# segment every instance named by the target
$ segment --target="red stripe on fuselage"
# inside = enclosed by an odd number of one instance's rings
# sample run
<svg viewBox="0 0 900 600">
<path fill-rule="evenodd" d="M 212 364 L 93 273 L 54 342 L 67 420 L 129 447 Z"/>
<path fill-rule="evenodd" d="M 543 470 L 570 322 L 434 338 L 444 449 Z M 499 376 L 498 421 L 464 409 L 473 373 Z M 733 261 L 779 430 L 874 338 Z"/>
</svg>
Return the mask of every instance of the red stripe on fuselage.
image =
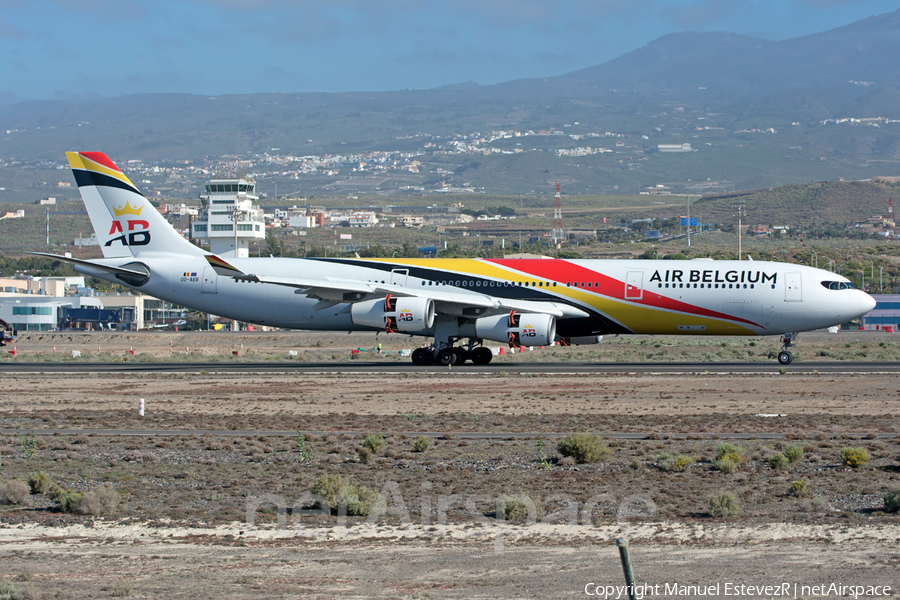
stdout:
<svg viewBox="0 0 900 600">
<path fill-rule="evenodd" d="M 616 300 L 655 308 L 749 324 L 759 326 L 758 324 L 748 320 L 692 305 L 651 292 L 644 288 L 642 299 L 625 299 L 625 283 L 610 277 L 564 260 L 528 259 L 486 259 L 487 261 L 509 269 L 526 272 L 536 277 L 561 283 L 566 282 L 576 283 L 591 282 L 596 285 L 592 288 L 576 288 L 582 291 L 597 293 Z"/>
</svg>

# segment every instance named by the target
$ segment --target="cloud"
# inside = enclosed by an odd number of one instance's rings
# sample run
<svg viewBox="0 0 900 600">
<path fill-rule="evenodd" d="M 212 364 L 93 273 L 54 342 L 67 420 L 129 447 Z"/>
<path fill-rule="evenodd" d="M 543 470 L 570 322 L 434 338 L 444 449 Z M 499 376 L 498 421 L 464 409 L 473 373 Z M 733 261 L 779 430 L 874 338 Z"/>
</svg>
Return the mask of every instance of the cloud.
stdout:
<svg viewBox="0 0 900 600">
<path fill-rule="evenodd" d="M 829 8 L 842 5 L 859 4 L 862 0 L 799 0 L 800 3 L 817 8 Z"/>
<path fill-rule="evenodd" d="M 676 26 L 684 30 L 691 30 L 700 29 L 712 24 L 723 22 L 735 9 L 735 3 L 728 0 L 707 0 L 695 4 L 679 6 L 668 9 L 666 13 L 667 18 Z"/>
<path fill-rule="evenodd" d="M 1 19 L 0 20 L 0 39 L 7 39 L 12 40 L 27 38 L 27 33 L 23 30 Z"/>
<path fill-rule="evenodd" d="M 545 52 L 541 52 L 533 55 L 533 59 L 537 62 L 558 65 L 570 65 L 575 62 L 574 58 L 570 55 Z"/>
<path fill-rule="evenodd" d="M 129 21 L 138 20 L 146 15 L 146 7 L 139 2 L 131 0 L 120 1 L 114 0 L 52 0 L 58 4 L 72 11 L 94 14 L 113 21 Z"/>
<path fill-rule="evenodd" d="M 418 63 L 446 65 L 459 62 L 461 57 L 456 53 L 445 50 L 435 50 L 423 49 L 394 56 L 397 62 L 409 64 Z"/>
</svg>

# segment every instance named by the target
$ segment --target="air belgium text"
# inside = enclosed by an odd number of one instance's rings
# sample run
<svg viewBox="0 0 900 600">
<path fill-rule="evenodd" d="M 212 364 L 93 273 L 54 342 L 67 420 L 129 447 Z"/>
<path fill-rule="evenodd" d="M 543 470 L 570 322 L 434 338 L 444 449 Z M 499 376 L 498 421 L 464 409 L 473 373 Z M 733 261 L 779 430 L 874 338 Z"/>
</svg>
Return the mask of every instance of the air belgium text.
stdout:
<svg viewBox="0 0 900 600">
<path fill-rule="evenodd" d="M 758 283 L 763 284 L 770 283 L 774 285 L 777 280 L 777 273 L 769 273 L 759 270 L 735 270 L 721 271 L 717 269 L 701 270 L 691 270 L 670 269 L 663 271 L 656 270 L 650 278 L 649 282 L 682 283 Z"/>
</svg>

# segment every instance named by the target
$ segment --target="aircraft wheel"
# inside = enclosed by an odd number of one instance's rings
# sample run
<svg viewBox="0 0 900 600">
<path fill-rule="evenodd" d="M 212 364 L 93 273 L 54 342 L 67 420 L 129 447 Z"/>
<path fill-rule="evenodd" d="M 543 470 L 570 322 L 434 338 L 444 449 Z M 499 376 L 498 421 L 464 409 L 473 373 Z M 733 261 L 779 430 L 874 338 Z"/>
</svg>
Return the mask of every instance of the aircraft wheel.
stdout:
<svg viewBox="0 0 900 600">
<path fill-rule="evenodd" d="M 493 355 L 491 351 L 488 348 L 481 347 L 473 349 L 470 354 L 470 358 L 473 363 L 477 365 L 485 365 L 491 362 Z"/>
<path fill-rule="evenodd" d="M 433 353 L 428 349 L 424 348 L 418 348 L 412 352 L 412 361 L 415 366 L 426 366 L 432 364 L 434 361 Z"/>
<path fill-rule="evenodd" d="M 793 356 L 790 351 L 784 350 L 786 351 L 781 351 L 778 355 L 778 360 L 780 364 L 785 365 L 789 365 L 793 360 Z"/>
<path fill-rule="evenodd" d="M 457 357 L 453 365 L 463 365 L 468 359 L 469 361 L 470 356 L 469 352 L 462 348 L 456 347 L 458 348 L 454 348 L 455 353 Z"/>
<path fill-rule="evenodd" d="M 458 357 L 457 353 L 455 348 L 445 348 L 440 350 L 436 358 L 436 363 L 440 365 L 445 366 L 456 364 Z"/>
</svg>

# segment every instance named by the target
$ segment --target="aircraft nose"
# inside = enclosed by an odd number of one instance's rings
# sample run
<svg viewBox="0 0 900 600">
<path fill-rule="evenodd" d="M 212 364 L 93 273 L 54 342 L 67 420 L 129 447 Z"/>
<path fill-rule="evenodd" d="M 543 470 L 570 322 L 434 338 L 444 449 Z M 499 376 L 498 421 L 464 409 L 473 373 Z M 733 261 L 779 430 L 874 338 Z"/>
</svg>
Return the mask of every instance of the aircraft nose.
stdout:
<svg viewBox="0 0 900 600">
<path fill-rule="evenodd" d="M 871 311 L 875 308 L 876 302 L 874 298 L 870 295 L 864 292 L 861 292 L 860 299 L 860 316 L 864 315 Z"/>
</svg>

